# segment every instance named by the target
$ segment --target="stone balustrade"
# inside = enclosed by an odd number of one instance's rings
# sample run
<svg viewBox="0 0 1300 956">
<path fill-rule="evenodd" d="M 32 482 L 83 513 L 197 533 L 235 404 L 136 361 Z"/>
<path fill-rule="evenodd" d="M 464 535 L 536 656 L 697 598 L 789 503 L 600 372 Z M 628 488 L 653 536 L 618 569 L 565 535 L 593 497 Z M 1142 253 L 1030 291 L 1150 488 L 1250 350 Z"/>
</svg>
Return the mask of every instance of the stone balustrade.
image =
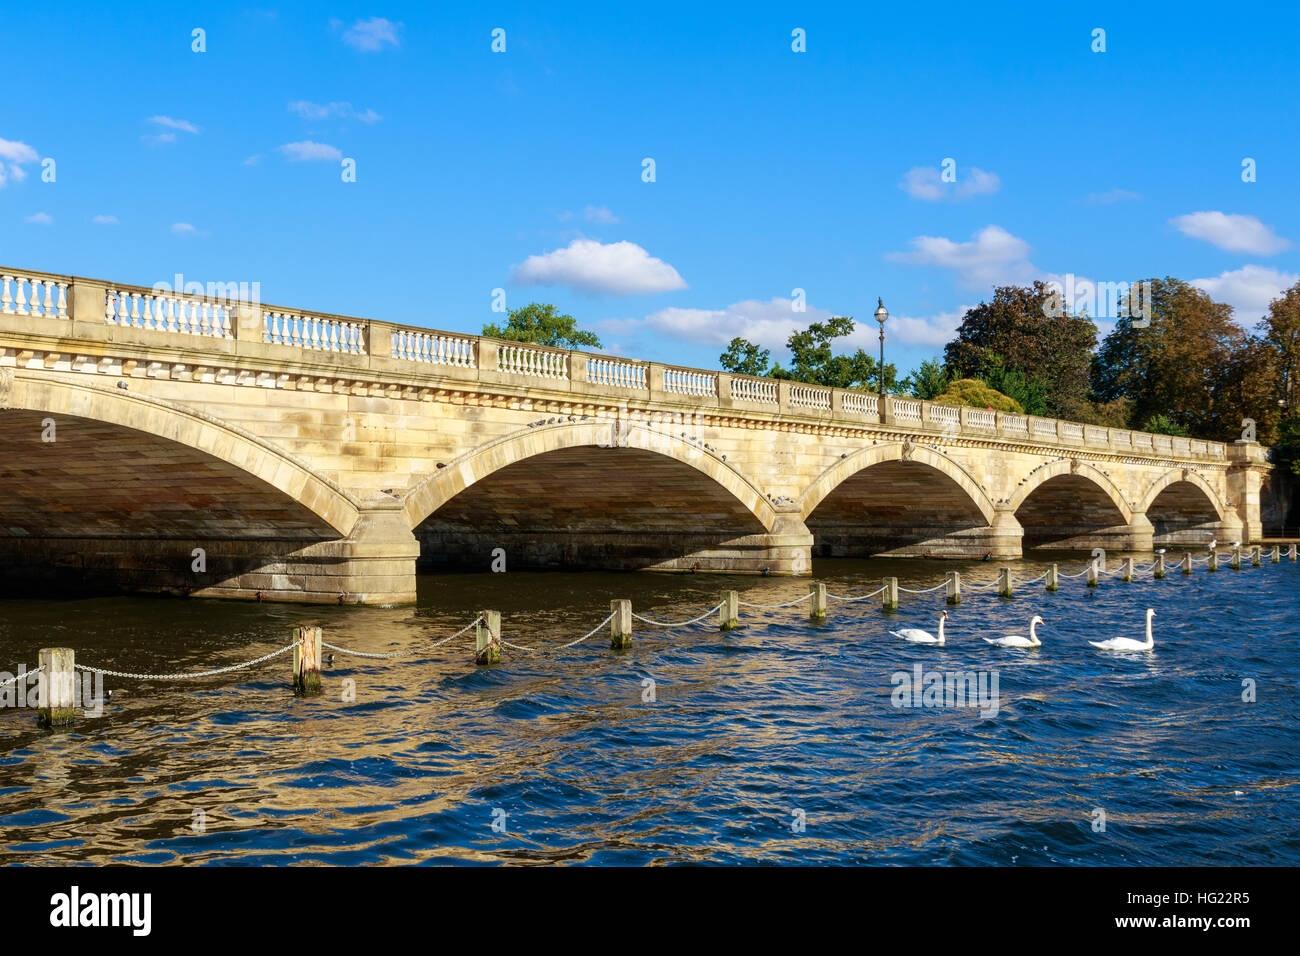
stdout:
<svg viewBox="0 0 1300 956">
<path fill-rule="evenodd" d="M 1122 430 L 975 408 L 961 408 L 859 390 L 833 388 L 679 367 L 322 313 L 312 313 L 226 298 L 213 298 L 73 276 L 0 268 L 0 317 L 21 317 L 30 323 L 49 322 L 51 333 L 68 338 L 106 326 L 139 334 L 143 345 L 158 340 L 177 350 L 241 349 L 246 341 L 266 348 L 268 358 L 297 356 L 296 361 L 393 371 L 399 362 L 409 374 L 433 377 L 470 378 L 499 383 L 524 379 L 544 390 L 583 391 L 666 402 L 689 409 L 748 408 L 860 425 L 864 422 L 922 433 L 1015 440 L 1196 459 L 1224 460 L 1227 456 L 1223 443 Z"/>
</svg>

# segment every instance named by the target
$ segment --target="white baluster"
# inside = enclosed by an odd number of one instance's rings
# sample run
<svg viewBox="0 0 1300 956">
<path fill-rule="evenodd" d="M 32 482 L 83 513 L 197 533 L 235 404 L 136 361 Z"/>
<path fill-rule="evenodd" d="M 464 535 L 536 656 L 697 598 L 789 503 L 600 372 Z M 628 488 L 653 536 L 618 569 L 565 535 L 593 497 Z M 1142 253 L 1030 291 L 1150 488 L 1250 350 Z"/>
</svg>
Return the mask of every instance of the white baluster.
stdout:
<svg viewBox="0 0 1300 956">
<path fill-rule="evenodd" d="M 10 292 L 9 283 L 13 277 L 6 274 L 0 277 L 3 287 L 3 291 L 0 295 L 0 313 L 11 314 L 14 312 L 13 305 L 13 299 Z"/>
<path fill-rule="evenodd" d="M 22 315 L 29 315 L 26 303 L 26 296 L 24 288 L 25 279 L 21 276 L 17 278 L 17 314 Z"/>
<path fill-rule="evenodd" d="M 66 303 L 66 294 L 67 284 L 62 282 L 57 283 L 58 293 L 56 308 L 58 317 L 63 318 L 67 318 Z"/>
<path fill-rule="evenodd" d="M 105 294 L 105 305 L 104 318 L 107 324 L 116 324 L 115 308 L 118 304 L 119 298 L 118 294 L 113 289 L 107 288 Z"/>
<path fill-rule="evenodd" d="M 178 328 L 175 314 L 177 303 L 175 296 L 168 296 L 166 300 L 166 330 L 170 332 L 176 332 Z"/>
<path fill-rule="evenodd" d="M 52 317 L 52 313 L 54 305 L 52 293 L 54 282 L 48 279 L 44 281 L 45 289 L 43 303 L 43 310 L 42 314 L 46 317 Z"/>
<path fill-rule="evenodd" d="M 130 298 L 131 305 L 128 325 L 132 327 L 139 327 L 139 296 L 134 293 L 122 293 Z M 119 317 L 119 325 L 121 321 Z"/>
</svg>

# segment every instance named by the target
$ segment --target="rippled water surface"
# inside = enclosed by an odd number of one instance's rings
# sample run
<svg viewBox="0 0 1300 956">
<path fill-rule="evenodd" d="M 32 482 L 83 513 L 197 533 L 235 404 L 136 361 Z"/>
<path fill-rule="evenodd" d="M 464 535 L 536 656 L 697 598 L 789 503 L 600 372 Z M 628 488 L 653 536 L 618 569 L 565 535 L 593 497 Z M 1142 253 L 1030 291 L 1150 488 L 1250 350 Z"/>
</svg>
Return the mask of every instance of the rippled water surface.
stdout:
<svg viewBox="0 0 1300 956">
<path fill-rule="evenodd" d="M 278 864 L 515 863 L 1258 864 L 1300 864 L 1300 692 L 1300 565 L 1282 564 L 1125 583 L 1107 577 L 1094 592 L 1075 579 L 1048 595 L 1041 584 L 1020 587 L 1011 601 L 970 591 L 948 620 L 946 647 L 912 646 L 887 635 L 900 625 L 934 629 L 943 594 L 905 595 L 898 615 L 883 615 L 877 600 L 832 604 L 826 624 L 809 624 L 805 604 L 783 610 L 742 609 L 742 630 L 722 635 L 715 622 L 669 631 L 638 624 L 632 649 L 611 652 L 605 632 L 572 649 L 555 651 L 605 618 L 611 598 L 631 598 L 636 612 L 667 621 L 695 617 L 734 586 L 749 603 L 776 604 L 807 594 L 807 581 L 701 575 L 559 574 L 425 576 L 416 608 L 373 609 L 126 598 L 0 601 L 0 666 L 12 674 L 42 646 L 73 646 L 79 663 L 137 673 L 197 670 L 248 660 L 286 645 L 294 623 L 319 622 L 328 642 L 377 654 L 418 647 L 461 628 L 483 606 L 502 610 L 506 639 L 547 652 L 507 651 L 501 666 L 475 668 L 471 635 L 400 661 L 338 657 L 317 699 L 291 696 L 288 655 L 233 674 L 167 684 L 109 677 L 114 696 L 99 718 L 84 717 L 68 732 L 38 732 L 33 710 L 0 709 L 0 862 Z M 892 674 L 924 670 L 997 672 L 1000 701 L 995 717 L 967 707 L 894 707 Z M 970 585 L 994 580 L 991 564 L 819 561 L 815 574 L 838 596 L 869 592 L 889 573 L 913 589 L 934 584 L 956 568 Z M 1145 608 L 1157 609 L 1154 653 L 1104 654 L 1086 640 L 1141 635 Z M 1022 631 L 1034 612 L 1046 618 L 1040 651 L 1007 651 L 988 646 L 980 637 Z M 1017 563 L 1017 578 L 1037 576 L 1046 565 Z M 356 703 L 341 700 L 348 678 L 355 681 Z M 1254 681 L 1256 701 L 1242 701 L 1245 680 Z M 1082 567 L 1075 555 L 1061 557 L 1063 571 Z"/>
</svg>

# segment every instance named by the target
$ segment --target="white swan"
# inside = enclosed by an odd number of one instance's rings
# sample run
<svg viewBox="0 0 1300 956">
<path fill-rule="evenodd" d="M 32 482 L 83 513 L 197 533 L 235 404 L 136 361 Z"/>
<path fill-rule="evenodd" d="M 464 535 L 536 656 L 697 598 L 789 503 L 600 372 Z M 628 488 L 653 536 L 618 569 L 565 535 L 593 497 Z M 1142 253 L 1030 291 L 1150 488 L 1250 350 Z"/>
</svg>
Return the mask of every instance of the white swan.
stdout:
<svg viewBox="0 0 1300 956">
<path fill-rule="evenodd" d="M 1042 642 L 1038 638 L 1036 634 L 1036 625 L 1045 623 L 1040 616 L 1036 615 L 1030 620 L 1030 636 L 1027 638 L 1021 635 L 1012 635 L 996 638 L 984 637 L 985 641 L 996 646 L 1010 648 L 1033 648 L 1040 647 Z"/>
<path fill-rule="evenodd" d="M 1146 636 L 1144 641 L 1138 641 L 1134 639 L 1121 637 L 1098 642 L 1090 641 L 1093 646 L 1103 650 L 1112 651 L 1124 651 L 1151 650 L 1154 645 L 1152 630 L 1152 621 L 1156 613 L 1153 609 L 1146 609 Z"/>
<path fill-rule="evenodd" d="M 924 630 L 915 628 L 904 628 L 897 631 L 889 631 L 891 635 L 909 642 L 941 645 L 945 644 L 944 623 L 948 615 L 945 610 L 941 615 L 939 620 L 937 637 Z"/>
</svg>

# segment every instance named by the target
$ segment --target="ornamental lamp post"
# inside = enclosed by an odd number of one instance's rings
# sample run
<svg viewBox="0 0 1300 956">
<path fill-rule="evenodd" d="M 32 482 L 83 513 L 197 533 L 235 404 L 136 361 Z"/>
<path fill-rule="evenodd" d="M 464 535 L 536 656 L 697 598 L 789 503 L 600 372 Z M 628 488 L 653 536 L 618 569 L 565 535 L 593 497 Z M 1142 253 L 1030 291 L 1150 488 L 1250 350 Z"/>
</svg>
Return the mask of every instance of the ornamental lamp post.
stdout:
<svg viewBox="0 0 1300 956">
<path fill-rule="evenodd" d="M 883 305 L 882 299 L 878 296 L 878 307 L 874 314 L 875 320 L 879 323 L 880 331 L 879 335 L 880 341 L 880 358 L 879 381 L 880 402 L 882 411 L 884 407 L 885 381 L 884 349 L 885 337 L 885 325 L 889 317 L 889 313 Z"/>
</svg>

